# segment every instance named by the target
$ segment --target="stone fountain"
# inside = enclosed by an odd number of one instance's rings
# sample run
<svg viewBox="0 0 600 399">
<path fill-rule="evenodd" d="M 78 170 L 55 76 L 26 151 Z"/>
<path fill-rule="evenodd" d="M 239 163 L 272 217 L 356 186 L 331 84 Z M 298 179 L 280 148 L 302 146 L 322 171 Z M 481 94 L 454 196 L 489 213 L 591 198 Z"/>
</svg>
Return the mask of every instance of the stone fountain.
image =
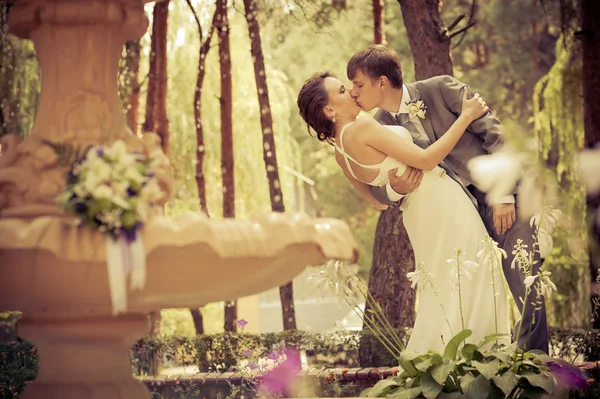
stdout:
<svg viewBox="0 0 600 399">
<path fill-rule="evenodd" d="M 147 389 L 132 377 L 129 356 L 129 346 L 149 331 L 148 312 L 164 308 L 197 307 L 209 302 L 235 299 L 286 283 L 310 264 L 320 264 L 331 258 L 353 261 L 357 256 L 355 241 L 345 223 L 330 219 L 313 219 L 301 215 L 275 214 L 251 220 L 211 220 L 198 213 L 174 219 L 156 216 L 145 225 L 141 233 L 145 244 L 147 272 L 146 284 L 142 290 L 129 292 L 127 312 L 113 317 L 107 274 L 104 234 L 80 225 L 56 206 L 56 197 L 64 187 L 65 168 L 47 142 L 82 146 L 111 143 L 119 139 L 125 141 L 129 150 L 163 156 L 156 136 L 148 133 L 141 138 L 133 134 L 126 125 L 117 91 L 117 66 L 124 42 L 141 37 L 149 27 L 142 0 L 17 0 L 9 16 L 10 30 L 17 36 L 33 40 L 42 72 L 42 87 L 33 128 L 27 139 L 4 136 L 0 158 L 0 309 L 23 311 L 19 334 L 37 346 L 41 365 L 36 380 L 23 394 L 23 399 L 151 398 Z M 172 187 L 172 174 L 167 160 L 158 176 L 166 199 Z"/>
</svg>

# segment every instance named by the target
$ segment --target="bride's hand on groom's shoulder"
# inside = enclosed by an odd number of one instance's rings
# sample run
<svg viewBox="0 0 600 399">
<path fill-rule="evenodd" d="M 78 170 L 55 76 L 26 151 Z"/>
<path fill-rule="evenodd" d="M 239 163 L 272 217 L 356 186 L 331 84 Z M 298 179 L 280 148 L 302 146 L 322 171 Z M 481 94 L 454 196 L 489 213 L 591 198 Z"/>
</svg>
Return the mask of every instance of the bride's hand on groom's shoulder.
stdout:
<svg viewBox="0 0 600 399">
<path fill-rule="evenodd" d="M 396 176 L 397 169 L 393 169 L 388 172 L 391 188 L 399 194 L 405 195 L 415 190 L 420 184 L 423 177 L 423 170 L 418 169 L 408 166 L 405 172 L 400 176 Z"/>
</svg>

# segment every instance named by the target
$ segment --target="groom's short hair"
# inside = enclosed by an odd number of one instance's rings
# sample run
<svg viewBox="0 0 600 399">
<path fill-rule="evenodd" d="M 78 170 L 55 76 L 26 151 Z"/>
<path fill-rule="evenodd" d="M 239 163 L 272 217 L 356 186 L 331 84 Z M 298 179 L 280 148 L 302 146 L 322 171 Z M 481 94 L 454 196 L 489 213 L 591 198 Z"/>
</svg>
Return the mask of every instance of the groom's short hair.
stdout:
<svg viewBox="0 0 600 399">
<path fill-rule="evenodd" d="M 376 44 L 368 47 L 352 56 L 347 65 L 347 73 L 348 79 L 353 80 L 359 70 L 368 77 L 373 80 L 379 79 L 380 76 L 386 76 L 393 88 L 401 88 L 403 84 L 402 71 L 400 60 L 398 54 L 393 50 L 380 44 Z"/>
</svg>

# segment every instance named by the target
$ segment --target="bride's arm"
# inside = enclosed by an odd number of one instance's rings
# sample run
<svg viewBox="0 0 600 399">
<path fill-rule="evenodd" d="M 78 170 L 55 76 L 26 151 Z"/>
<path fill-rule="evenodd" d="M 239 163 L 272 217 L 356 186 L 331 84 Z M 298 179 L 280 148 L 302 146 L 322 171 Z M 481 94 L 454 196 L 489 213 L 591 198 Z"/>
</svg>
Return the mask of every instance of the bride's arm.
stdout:
<svg viewBox="0 0 600 399">
<path fill-rule="evenodd" d="M 412 142 L 408 145 L 407 141 L 378 123 L 375 119 L 368 117 L 360 118 L 356 123 L 356 129 L 360 129 L 365 133 L 360 136 L 362 142 L 387 155 L 409 166 L 424 170 L 431 170 L 437 166 L 451 151 L 473 120 L 477 119 L 488 107 L 482 104 L 482 101 L 476 100 L 477 104 L 471 103 L 468 108 L 464 108 L 462 113 L 446 133 L 428 147 L 424 150 Z"/>
<path fill-rule="evenodd" d="M 367 184 L 357 180 L 352 176 L 350 174 L 346 168 L 342 166 L 342 169 L 346 177 L 364 199 L 376 208 L 380 210 L 384 210 L 388 208 L 388 206 L 381 203 L 374 197 L 369 186 Z"/>
</svg>

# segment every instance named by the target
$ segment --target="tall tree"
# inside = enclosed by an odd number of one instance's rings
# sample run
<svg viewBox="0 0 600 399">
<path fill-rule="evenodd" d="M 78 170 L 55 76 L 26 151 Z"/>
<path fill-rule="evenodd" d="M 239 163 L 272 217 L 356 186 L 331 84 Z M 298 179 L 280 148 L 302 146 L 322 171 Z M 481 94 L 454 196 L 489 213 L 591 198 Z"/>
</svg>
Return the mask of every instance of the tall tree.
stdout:
<svg viewBox="0 0 600 399">
<path fill-rule="evenodd" d="M 271 112 L 262 47 L 261 43 L 260 28 L 257 18 L 258 11 L 255 0 L 244 0 L 245 13 L 251 45 L 251 52 L 253 60 L 255 77 L 260 113 L 260 117 L 263 140 L 263 155 L 269 187 L 271 207 L 273 212 L 285 212 L 285 209 L 279 176 Z M 296 329 L 296 322 L 293 292 L 293 283 L 290 282 L 279 288 L 284 330 L 291 330 Z"/>
<path fill-rule="evenodd" d="M 153 14 L 153 21 L 152 25 L 150 49 L 149 61 L 148 82 L 146 96 L 146 100 L 145 119 L 142 128 L 142 132 L 155 132 L 156 128 L 155 119 L 155 115 L 157 87 L 158 78 L 157 75 L 158 69 L 156 52 L 158 39 L 157 30 L 157 15 L 159 11 L 157 10 L 158 3 L 154 5 Z"/>
<path fill-rule="evenodd" d="M 155 132 L 156 128 L 155 118 L 156 110 L 158 77 L 157 79 L 158 65 L 157 48 L 159 40 L 159 34 L 157 24 L 158 16 L 159 12 L 158 3 L 154 5 L 153 14 L 153 19 L 151 37 L 149 64 L 148 80 L 145 115 L 145 119 L 142 128 L 142 133 L 151 132 Z M 160 311 L 150 313 L 149 317 L 151 326 L 150 335 L 156 336 L 160 335 L 161 315 Z"/>
<path fill-rule="evenodd" d="M 223 186 L 223 217 L 230 218 L 235 218 L 235 190 L 234 167 L 233 131 L 232 120 L 232 99 L 231 54 L 230 48 L 229 25 L 227 4 L 227 0 L 217 0 L 216 5 L 216 10 L 217 16 L 216 23 L 216 27 L 218 34 L 218 40 L 220 67 L 221 92 L 220 101 L 221 129 L 221 166 Z M 233 300 L 225 303 L 224 316 L 224 327 L 225 331 L 236 331 L 237 307 L 237 300 Z"/>
<path fill-rule="evenodd" d="M 156 67 L 157 75 L 155 112 L 156 132 L 161 140 L 161 145 L 164 152 L 168 154 L 169 146 L 169 124 L 167 112 L 167 106 L 168 70 L 167 65 L 168 63 L 167 50 L 168 13 L 170 0 L 166 0 L 156 3 L 154 10 L 154 25 L 156 29 L 155 33 L 157 38 L 155 52 L 156 50 Z"/>
<path fill-rule="evenodd" d="M 126 50 L 128 54 L 130 73 L 130 91 L 127 103 L 127 119 L 129 127 L 131 128 L 134 134 L 137 134 L 139 129 L 138 115 L 139 111 L 139 100 L 141 85 L 139 81 L 139 76 L 141 52 L 141 43 L 139 39 L 134 41 L 130 41 L 126 43 Z"/>
<path fill-rule="evenodd" d="M 600 98 L 597 93 L 600 88 L 600 27 L 597 22 L 600 21 L 600 3 L 596 0 L 582 0 L 582 25 L 583 79 L 584 115 L 585 143 L 587 147 L 593 147 L 600 142 Z"/>
<path fill-rule="evenodd" d="M 415 78 L 419 80 L 438 75 L 453 75 L 452 60 L 450 52 L 450 34 L 440 15 L 442 0 L 398 0 L 401 7 L 415 68 Z"/>
<path fill-rule="evenodd" d="M 402 220 L 402 212 L 396 208 L 389 208 L 380 214 L 376 229 L 373 253 L 373 258 L 368 287 L 369 291 L 380 304 L 392 327 L 402 334 L 404 328 L 413 326 L 415 318 L 415 293 L 405 274 L 414 269 L 414 256 L 410 242 Z M 440 15 L 441 7 L 441 0 L 399 0 L 414 61 L 416 79 L 422 79 L 445 74 L 452 75 L 452 64 L 450 52 L 450 37 Z M 361 366 L 383 365 L 392 360 L 380 356 L 385 352 L 377 341 L 367 334 L 361 340 L 359 351 L 359 362 Z"/>
<path fill-rule="evenodd" d="M 600 28 L 598 24 L 600 17 L 600 3 L 596 0 L 582 0 L 581 5 L 582 39 L 582 69 L 584 112 L 584 130 L 585 146 L 589 148 L 600 146 L 600 99 L 597 93 L 600 88 Z M 593 281 L 597 281 L 597 274 L 600 267 L 600 194 L 587 196 L 587 208 L 592 217 L 592 226 L 590 230 L 589 259 L 590 269 Z M 593 318 L 596 327 L 600 324 L 598 314 Z M 598 312 L 594 303 L 593 311 Z M 597 296 L 598 292 L 591 293 Z"/>
<path fill-rule="evenodd" d="M 202 89 L 206 72 L 205 68 L 206 58 L 209 51 L 217 16 L 217 12 L 215 11 L 209 30 L 205 38 L 203 36 L 203 32 L 201 24 L 197 14 L 190 0 L 185 0 L 194 17 L 198 30 L 200 44 L 196 87 L 194 94 L 194 118 L 196 130 L 196 154 L 197 158 L 196 163 L 196 180 L 200 205 L 201 210 L 209 217 L 206 193 L 206 184 L 204 170 L 205 145 L 203 128 L 201 107 L 202 101 Z M 196 334 L 204 334 L 203 316 L 200 309 L 190 309 L 195 328 Z"/>
<path fill-rule="evenodd" d="M 372 0 L 373 8 L 374 34 L 374 44 L 387 44 L 385 37 L 385 29 L 384 6 L 384 0 Z"/>
</svg>

